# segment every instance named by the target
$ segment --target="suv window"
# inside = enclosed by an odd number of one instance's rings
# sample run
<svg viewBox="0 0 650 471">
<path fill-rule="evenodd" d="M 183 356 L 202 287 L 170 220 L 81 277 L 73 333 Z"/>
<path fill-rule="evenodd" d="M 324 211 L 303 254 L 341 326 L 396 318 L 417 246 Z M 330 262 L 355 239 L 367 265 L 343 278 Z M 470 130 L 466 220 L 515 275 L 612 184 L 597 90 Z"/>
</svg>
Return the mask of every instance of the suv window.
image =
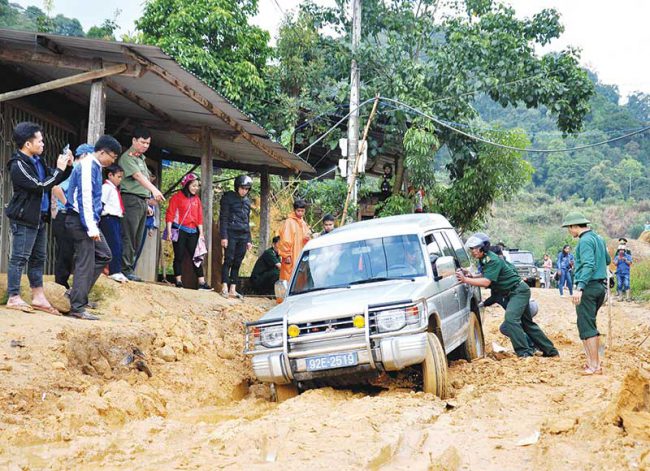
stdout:
<svg viewBox="0 0 650 471">
<path fill-rule="evenodd" d="M 470 260 L 468 255 L 464 248 L 462 243 L 455 231 L 450 229 L 445 231 L 448 240 L 450 241 L 456 257 L 460 263 L 461 267 L 465 267 L 465 268 L 470 266 Z"/>
<path fill-rule="evenodd" d="M 403 235 L 377 238 L 332 245 L 303 252 L 291 286 L 290 294 L 298 294 L 312 291 L 359 284 L 377 279 L 392 279 L 409 278 L 427 275 L 420 238 L 414 234 Z"/>
<path fill-rule="evenodd" d="M 444 256 L 450 256 L 454 258 L 455 264 L 457 268 L 460 268 L 460 263 L 456 255 L 454 250 L 451 245 L 440 231 L 435 233 L 435 238 L 438 244 L 442 250 Z"/>
<path fill-rule="evenodd" d="M 427 251 L 430 257 L 430 259 L 440 257 L 442 256 L 442 252 L 440 248 L 434 238 L 433 234 L 428 234 L 425 238 L 425 242 L 427 247 Z"/>
<path fill-rule="evenodd" d="M 516 252 L 510 251 L 509 254 L 510 261 L 515 264 L 527 264 L 534 265 L 534 257 L 532 253 L 528 252 Z"/>
</svg>

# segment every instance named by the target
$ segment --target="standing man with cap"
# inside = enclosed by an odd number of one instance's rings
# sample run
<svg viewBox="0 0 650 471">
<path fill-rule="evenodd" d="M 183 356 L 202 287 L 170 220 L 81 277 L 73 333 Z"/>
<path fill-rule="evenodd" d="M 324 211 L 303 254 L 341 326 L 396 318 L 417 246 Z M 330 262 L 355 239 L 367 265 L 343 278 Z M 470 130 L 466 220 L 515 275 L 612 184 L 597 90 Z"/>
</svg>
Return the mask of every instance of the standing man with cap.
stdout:
<svg viewBox="0 0 650 471">
<path fill-rule="evenodd" d="M 237 286 L 239 279 L 239 270 L 247 250 L 252 249 L 252 242 L 250 230 L 250 220 L 251 202 L 248 195 L 252 186 L 252 178 L 247 175 L 238 175 L 234 181 L 234 191 L 228 191 L 221 197 L 220 208 L 219 227 L 221 239 L 221 245 L 225 250 L 225 254 L 222 269 L 222 296 L 243 298 L 237 291 Z"/>
<path fill-rule="evenodd" d="M 535 347 L 542 351 L 544 357 L 554 357 L 560 355 L 551 340 L 547 337 L 538 325 L 533 321 L 529 306 L 531 293 L 529 287 L 519 276 L 515 268 L 491 251 L 489 237 L 482 233 L 476 233 L 468 239 L 466 245 L 474 258 L 478 260 L 481 271 L 481 275 L 472 275 L 468 271 L 458 270 L 456 274 L 458 280 L 469 285 L 485 288 L 490 288 L 492 293 L 505 297 L 505 319 L 499 330 L 510 339 L 518 357 L 533 357 L 534 350 L 527 342 L 526 334 L 531 339 Z"/>
<path fill-rule="evenodd" d="M 602 369 L 599 357 L 600 335 L 597 329 L 596 320 L 597 312 L 604 302 L 606 291 L 607 267 L 611 262 L 604 240 L 588 227 L 589 221 L 580 212 L 571 212 L 565 218 L 561 226 L 567 228 L 570 235 L 579 239 L 575 252 L 575 275 L 576 289 L 573 295 L 573 302 L 576 306 L 578 333 L 583 343 L 587 359 L 587 364 L 583 371 L 584 375 L 602 374 Z"/>
<path fill-rule="evenodd" d="M 120 158 L 118 164 L 124 171 L 124 176 L 121 185 L 121 192 L 124 208 L 124 216 L 122 220 L 122 272 L 129 281 L 144 281 L 134 273 L 137 250 L 144 234 L 148 206 L 147 200 L 151 197 L 160 202 L 165 199 L 161 192 L 151 183 L 148 169 L 145 160 L 145 152 L 149 149 L 151 142 L 151 135 L 149 131 L 143 128 L 135 128 L 133 134 L 131 146 Z"/>
</svg>

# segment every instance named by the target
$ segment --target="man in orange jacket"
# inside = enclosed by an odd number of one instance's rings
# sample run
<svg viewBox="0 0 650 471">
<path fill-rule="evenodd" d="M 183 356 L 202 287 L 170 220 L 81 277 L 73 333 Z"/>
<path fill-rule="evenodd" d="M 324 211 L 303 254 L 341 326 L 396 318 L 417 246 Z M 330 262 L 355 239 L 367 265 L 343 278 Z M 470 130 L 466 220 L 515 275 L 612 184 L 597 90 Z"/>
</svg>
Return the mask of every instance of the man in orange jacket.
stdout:
<svg viewBox="0 0 650 471">
<path fill-rule="evenodd" d="M 279 231 L 280 240 L 278 250 L 282 262 L 280 270 L 280 280 L 289 281 L 294 267 L 305 244 L 310 240 L 311 234 L 311 230 L 303 218 L 305 214 L 307 203 L 301 199 L 296 199 L 293 204 L 294 210 L 282 224 Z"/>
</svg>

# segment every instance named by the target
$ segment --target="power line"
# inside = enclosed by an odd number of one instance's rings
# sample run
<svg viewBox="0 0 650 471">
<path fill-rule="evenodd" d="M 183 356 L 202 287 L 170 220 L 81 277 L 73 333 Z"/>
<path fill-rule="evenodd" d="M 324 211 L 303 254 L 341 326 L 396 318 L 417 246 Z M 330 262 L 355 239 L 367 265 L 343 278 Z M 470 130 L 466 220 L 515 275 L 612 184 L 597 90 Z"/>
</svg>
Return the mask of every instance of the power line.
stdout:
<svg viewBox="0 0 650 471">
<path fill-rule="evenodd" d="M 277 7 L 280 11 L 283 16 L 285 16 L 286 15 L 284 11 L 280 5 L 278 1 L 279 0 L 274 0 L 274 2 Z"/>
<path fill-rule="evenodd" d="M 535 153 L 546 153 L 569 152 L 595 147 L 603 145 L 630 137 L 650 130 L 650 126 L 645 127 L 635 131 L 613 138 L 590 144 L 563 149 L 525 149 L 502 144 L 474 135 L 470 134 L 450 125 L 439 119 L 398 100 L 382 97 L 379 99 L 401 105 L 409 110 L 426 118 L 441 126 L 466 137 L 473 140 L 497 147 L 511 150 Z"/>
<path fill-rule="evenodd" d="M 372 101 L 376 98 L 370 98 L 361 103 L 356 107 L 351 110 L 342 118 L 335 124 L 331 127 L 315 141 L 304 149 L 297 153 L 296 155 L 299 156 L 301 155 L 324 139 L 328 135 L 342 123 L 346 119 L 354 112 Z"/>
</svg>

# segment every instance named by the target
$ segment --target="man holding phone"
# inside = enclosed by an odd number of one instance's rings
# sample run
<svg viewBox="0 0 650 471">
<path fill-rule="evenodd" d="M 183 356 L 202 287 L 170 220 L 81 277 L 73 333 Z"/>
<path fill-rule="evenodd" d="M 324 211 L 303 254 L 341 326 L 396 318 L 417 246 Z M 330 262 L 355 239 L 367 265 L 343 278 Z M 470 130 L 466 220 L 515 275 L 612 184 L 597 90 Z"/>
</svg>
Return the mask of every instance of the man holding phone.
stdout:
<svg viewBox="0 0 650 471">
<path fill-rule="evenodd" d="M 70 151 L 58 156 L 56 168 L 51 170 L 41 158 L 44 148 L 44 141 L 42 129 L 39 125 L 29 122 L 21 122 L 14 127 L 13 137 L 17 150 L 10 160 L 8 166 L 13 188 L 13 196 L 5 211 L 10 223 L 12 238 L 11 254 L 8 269 L 8 295 L 7 308 L 31 313 L 34 309 L 57 315 L 61 315 L 46 299 L 43 288 L 43 276 L 47 251 L 47 231 L 46 224 L 50 218 L 50 192 L 54 186 L 59 184 L 70 175 L 73 155 Z M 32 292 L 32 305 L 27 304 L 20 296 L 21 275 L 26 265 L 28 278 Z"/>
</svg>

